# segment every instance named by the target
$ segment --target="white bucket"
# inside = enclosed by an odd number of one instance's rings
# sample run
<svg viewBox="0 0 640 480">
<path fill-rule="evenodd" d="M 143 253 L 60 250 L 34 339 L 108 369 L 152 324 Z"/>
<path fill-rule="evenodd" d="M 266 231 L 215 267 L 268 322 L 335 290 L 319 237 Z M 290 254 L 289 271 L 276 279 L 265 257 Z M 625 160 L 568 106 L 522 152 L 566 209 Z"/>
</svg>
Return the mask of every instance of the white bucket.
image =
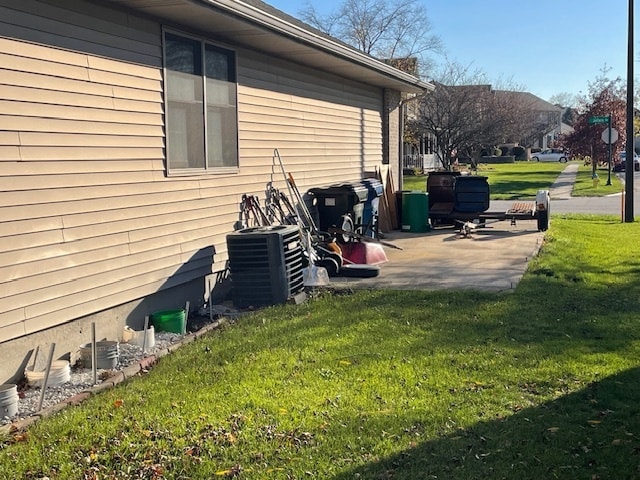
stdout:
<svg viewBox="0 0 640 480">
<path fill-rule="evenodd" d="M 54 386 L 63 384 L 69 382 L 71 379 L 70 365 L 68 361 L 64 360 L 58 360 L 53 362 L 52 362 L 47 383 L 47 386 Z M 43 386 L 44 380 L 46 374 L 46 370 L 41 371 L 25 370 L 25 375 L 30 386 Z"/>
<path fill-rule="evenodd" d="M 96 366 L 97 369 L 113 369 L 117 366 L 119 358 L 119 345 L 117 341 L 100 341 L 96 343 L 96 355 L 97 359 Z M 82 365 L 86 368 L 92 368 L 92 343 L 88 343 L 80 346 L 80 358 Z"/>
<path fill-rule="evenodd" d="M 0 387 L 0 417 L 8 417 L 10 418 L 14 416 L 18 413 L 18 401 L 17 386 L 14 384 L 2 384 Z"/>
<path fill-rule="evenodd" d="M 129 326 L 125 326 L 123 333 L 123 342 L 135 345 L 141 348 L 143 347 L 143 343 L 145 339 L 142 330 L 138 331 L 134 330 Z M 145 349 L 152 348 L 155 346 L 155 337 L 154 326 L 150 326 L 146 331 L 146 338 Z"/>
</svg>

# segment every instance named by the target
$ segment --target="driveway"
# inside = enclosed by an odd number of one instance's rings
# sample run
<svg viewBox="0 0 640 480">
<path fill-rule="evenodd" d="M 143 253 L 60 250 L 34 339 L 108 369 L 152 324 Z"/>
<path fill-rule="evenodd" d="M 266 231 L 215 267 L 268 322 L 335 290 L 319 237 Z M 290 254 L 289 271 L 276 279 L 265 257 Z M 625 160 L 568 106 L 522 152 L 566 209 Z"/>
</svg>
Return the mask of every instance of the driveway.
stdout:
<svg viewBox="0 0 640 480">
<path fill-rule="evenodd" d="M 453 229 L 435 229 L 426 233 L 414 234 L 396 231 L 386 234 L 384 240 L 398 246 L 403 250 L 384 247 L 389 262 L 380 265 L 381 269 L 378 277 L 367 279 L 333 277 L 330 284 L 342 287 L 408 289 L 428 290 L 449 288 L 500 291 L 513 290 L 526 270 L 530 259 L 536 255 L 544 240 L 544 232 L 537 232 L 537 221 L 527 220 L 511 225 L 509 221 L 491 223 L 467 237 L 460 235 Z M 621 215 L 622 194 L 605 197 L 570 197 L 579 164 L 572 163 L 567 166 L 550 189 L 552 213 L 585 213 Z M 640 173 L 635 173 L 634 212 L 640 211 Z M 491 201 L 490 211 L 505 211 L 515 202 L 511 201 Z M 624 173 L 619 177 L 612 175 L 612 182 L 624 180 Z"/>
<path fill-rule="evenodd" d="M 381 265 L 379 277 L 368 279 L 336 277 L 331 279 L 331 285 L 343 287 L 432 290 L 453 288 L 498 291 L 506 291 L 514 289 L 524 273 L 531 258 L 536 255 L 543 241 L 544 233 L 537 231 L 536 221 L 519 221 L 514 227 L 508 221 L 496 222 L 465 237 L 452 228 L 444 228 L 417 234 L 395 231 L 385 235 L 384 240 L 403 249 L 384 248 L 389 261 Z"/>
</svg>

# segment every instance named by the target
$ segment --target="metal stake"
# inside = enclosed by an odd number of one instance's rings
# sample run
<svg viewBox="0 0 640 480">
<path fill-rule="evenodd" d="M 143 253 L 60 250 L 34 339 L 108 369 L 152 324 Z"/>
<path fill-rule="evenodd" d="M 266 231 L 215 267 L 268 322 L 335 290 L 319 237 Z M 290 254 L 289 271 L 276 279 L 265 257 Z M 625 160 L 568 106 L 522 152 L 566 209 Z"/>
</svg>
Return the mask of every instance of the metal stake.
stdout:
<svg viewBox="0 0 640 480">
<path fill-rule="evenodd" d="M 93 380 L 93 384 L 97 386 L 97 353 L 96 336 L 96 332 L 95 323 L 92 323 L 92 338 L 91 342 L 92 348 L 92 364 Z"/>
<path fill-rule="evenodd" d="M 45 391 L 47 386 L 50 370 L 53 358 L 55 347 L 55 343 L 52 343 L 47 363 L 45 372 L 45 376 L 41 387 L 41 391 L 37 409 L 38 413 L 42 408 Z"/>
<path fill-rule="evenodd" d="M 185 307 L 185 321 L 183 326 L 182 333 L 183 336 L 186 335 L 186 327 L 189 314 L 190 304 L 189 300 L 188 302 L 187 300 Z"/>
</svg>

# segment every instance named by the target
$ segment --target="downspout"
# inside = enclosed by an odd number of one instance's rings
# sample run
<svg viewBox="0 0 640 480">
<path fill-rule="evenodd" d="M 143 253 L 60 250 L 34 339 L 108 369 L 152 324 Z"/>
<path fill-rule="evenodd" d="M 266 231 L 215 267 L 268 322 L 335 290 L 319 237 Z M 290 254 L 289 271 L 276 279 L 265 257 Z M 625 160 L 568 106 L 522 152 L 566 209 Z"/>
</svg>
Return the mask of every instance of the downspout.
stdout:
<svg viewBox="0 0 640 480">
<path fill-rule="evenodd" d="M 398 127 L 399 130 L 398 135 L 399 140 L 398 144 L 399 164 L 400 162 L 399 169 L 398 190 L 401 191 L 403 190 L 403 176 L 404 154 L 404 137 L 405 115 L 406 108 L 405 104 L 401 100 L 398 107 L 398 112 L 399 116 Z"/>
</svg>

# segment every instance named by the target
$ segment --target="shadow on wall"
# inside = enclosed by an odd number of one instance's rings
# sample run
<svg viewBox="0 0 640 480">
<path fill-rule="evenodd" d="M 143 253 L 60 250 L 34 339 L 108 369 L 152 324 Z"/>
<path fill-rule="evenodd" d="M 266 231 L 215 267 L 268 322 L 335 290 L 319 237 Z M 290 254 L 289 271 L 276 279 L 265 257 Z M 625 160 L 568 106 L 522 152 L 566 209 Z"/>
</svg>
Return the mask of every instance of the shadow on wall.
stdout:
<svg viewBox="0 0 640 480">
<path fill-rule="evenodd" d="M 78 346 L 91 340 L 91 324 L 96 323 L 96 340 L 118 340 L 122 338 L 123 327 L 127 325 L 136 330 L 143 330 L 145 317 L 157 311 L 183 309 L 189 300 L 191 310 L 196 309 L 203 303 L 208 286 L 214 284 L 210 280 L 215 251 L 215 246 L 208 246 L 200 249 L 191 255 L 162 285 L 157 291 L 141 299 L 119 305 L 114 305 L 112 308 L 70 321 L 47 330 L 16 340 L 12 347 L 3 346 L 0 356 L 0 361 L 4 362 L 5 371 L 0 383 L 5 382 L 15 383 L 21 380 L 26 369 L 32 366 L 35 358 L 37 371 L 46 368 L 46 362 L 52 343 L 56 344 L 53 360 L 75 361 Z M 216 278 L 220 277 L 222 282 L 224 274 L 219 274 Z M 37 345 L 38 355 L 34 357 Z"/>
<path fill-rule="evenodd" d="M 199 308 L 204 301 L 206 293 L 210 283 L 209 278 L 212 274 L 212 266 L 214 262 L 215 246 L 208 246 L 198 250 L 173 273 L 162 285 L 157 292 L 142 299 L 138 305 L 130 311 L 125 320 L 125 324 L 135 330 L 143 330 L 145 317 L 157 311 L 183 309 L 189 300 L 191 310 Z"/>
</svg>

